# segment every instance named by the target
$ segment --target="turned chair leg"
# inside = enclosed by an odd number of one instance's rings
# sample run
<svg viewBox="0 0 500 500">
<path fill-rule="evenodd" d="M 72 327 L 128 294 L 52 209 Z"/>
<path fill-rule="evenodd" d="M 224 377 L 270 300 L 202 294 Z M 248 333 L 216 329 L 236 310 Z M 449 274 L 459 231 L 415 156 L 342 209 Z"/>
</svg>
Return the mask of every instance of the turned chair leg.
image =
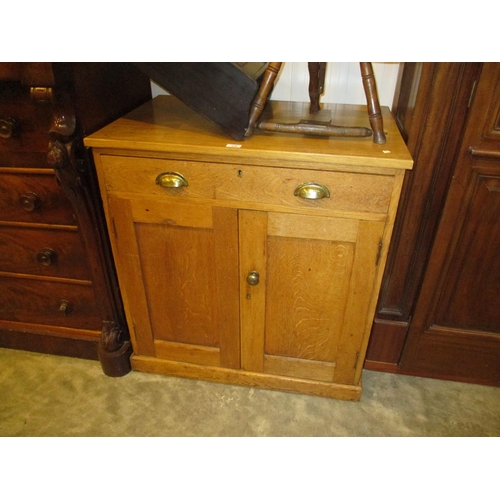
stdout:
<svg viewBox="0 0 500 500">
<path fill-rule="evenodd" d="M 252 135 L 257 121 L 260 117 L 263 111 L 269 96 L 273 88 L 277 76 L 282 64 L 281 62 L 271 62 L 266 69 L 260 86 L 257 94 L 252 103 L 249 115 L 249 123 L 244 137 L 248 137 Z"/>
<path fill-rule="evenodd" d="M 385 134 L 383 128 L 383 120 L 380 107 L 375 79 L 371 62 L 361 62 L 360 67 L 364 89 L 367 101 L 369 118 L 370 123 L 373 133 L 373 141 L 378 144 L 384 144 L 386 140 Z"/>
<path fill-rule="evenodd" d="M 320 109 L 320 96 L 324 91 L 324 86 L 326 67 L 326 62 L 308 62 L 309 78 L 309 86 L 310 108 L 310 113 L 312 114 L 317 113 Z"/>
</svg>

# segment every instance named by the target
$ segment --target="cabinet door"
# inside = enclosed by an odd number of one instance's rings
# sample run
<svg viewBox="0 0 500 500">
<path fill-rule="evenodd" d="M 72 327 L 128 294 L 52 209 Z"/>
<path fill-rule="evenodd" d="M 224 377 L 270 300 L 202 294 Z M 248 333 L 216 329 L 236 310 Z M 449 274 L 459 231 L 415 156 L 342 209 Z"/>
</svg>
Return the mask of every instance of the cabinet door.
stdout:
<svg viewBox="0 0 500 500">
<path fill-rule="evenodd" d="M 500 382 L 500 181 L 500 63 L 483 63 L 461 145 L 453 167 L 453 174 L 438 227 L 401 362 L 401 372 L 407 373 L 498 386 Z"/>
<path fill-rule="evenodd" d="M 362 369 L 358 360 L 363 354 L 375 304 L 374 288 L 377 271 L 377 259 L 385 223 L 359 220 L 252 211 L 239 211 L 240 234 L 240 277 L 242 368 L 246 370 L 344 384 L 357 384 Z"/>
<path fill-rule="evenodd" d="M 237 210 L 185 204 L 179 201 L 131 200 L 111 198 L 109 204 L 111 223 L 115 230 L 114 241 L 118 272 L 134 343 L 134 354 L 205 365 L 239 368 L 238 240 Z"/>
</svg>

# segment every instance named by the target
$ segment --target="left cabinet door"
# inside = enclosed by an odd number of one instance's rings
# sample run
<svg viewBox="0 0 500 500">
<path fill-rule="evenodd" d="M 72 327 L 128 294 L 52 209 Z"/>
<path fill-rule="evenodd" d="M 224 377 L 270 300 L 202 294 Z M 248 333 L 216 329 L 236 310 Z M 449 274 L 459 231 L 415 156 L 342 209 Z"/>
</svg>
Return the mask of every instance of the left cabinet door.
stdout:
<svg viewBox="0 0 500 500">
<path fill-rule="evenodd" d="M 185 203 L 181 200 L 158 200 L 151 198 L 129 199 L 109 197 L 109 215 L 119 278 L 136 355 L 189 363 L 238 369 L 240 365 L 238 271 L 238 215 L 235 209 Z"/>
</svg>

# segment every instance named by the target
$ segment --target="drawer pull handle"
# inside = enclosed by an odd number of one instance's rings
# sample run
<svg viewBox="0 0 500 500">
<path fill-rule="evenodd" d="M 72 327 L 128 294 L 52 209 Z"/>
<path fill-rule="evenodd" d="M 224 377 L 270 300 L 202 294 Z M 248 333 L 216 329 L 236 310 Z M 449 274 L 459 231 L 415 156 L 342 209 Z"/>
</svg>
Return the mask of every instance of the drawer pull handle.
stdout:
<svg viewBox="0 0 500 500">
<path fill-rule="evenodd" d="M 246 279 L 247 283 L 252 286 L 256 286 L 259 282 L 260 276 L 258 272 L 256 271 L 251 271 L 248 275 Z"/>
<path fill-rule="evenodd" d="M 8 139 L 15 136 L 19 135 L 19 129 L 20 131 L 19 123 L 15 119 L 9 118 L 0 119 L 0 138 L 4 139 Z"/>
<path fill-rule="evenodd" d="M 179 188 L 188 186 L 188 183 L 184 176 L 178 173 L 174 172 L 166 172 L 158 175 L 156 179 L 157 184 L 164 188 Z"/>
<path fill-rule="evenodd" d="M 61 300 L 60 302 L 59 311 L 65 316 L 67 316 L 72 310 L 72 306 L 70 302 L 66 300 Z"/>
<path fill-rule="evenodd" d="M 46 266 L 50 266 L 56 263 L 57 259 L 57 253 L 53 250 L 49 248 L 46 248 L 42 250 L 37 254 L 37 261 L 43 265 Z"/>
<path fill-rule="evenodd" d="M 308 182 L 300 185 L 294 190 L 294 195 L 306 199 L 313 199 L 311 200 L 326 198 L 330 198 L 330 193 L 327 187 L 321 184 L 316 183 L 312 182 Z"/>
<path fill-rule="evenodd" d="M 19 201 L 20 205 L 25 211 L 31 212 L 37 210 L 41 205 L 39 197 L 36 193 L 29 192 L 19 197 Z"/>
</svg>

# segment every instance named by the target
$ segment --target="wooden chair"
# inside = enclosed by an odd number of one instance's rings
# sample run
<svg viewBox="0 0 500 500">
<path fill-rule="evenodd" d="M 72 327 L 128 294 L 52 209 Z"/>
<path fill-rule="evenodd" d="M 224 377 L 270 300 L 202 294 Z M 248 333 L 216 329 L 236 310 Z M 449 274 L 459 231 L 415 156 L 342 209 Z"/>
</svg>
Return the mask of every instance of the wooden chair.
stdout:
<svg viewBox="0 0 500 500">
<path fill-rule="evenodd" d="M 373 141 L 378 144 L 384 144 L 386 139 L 383 127 L 383 122 L 375 79 L 371 62 L 360 62 L 360 68 L 363 85 L 367 101 L 368 113 L 371 130 L 364 127 L 345 127 L 314 119 L 302 120 L 296 124 L 282 124 L 273 122 L 259 121 L 268 98 L 271 92 L 282 63 L 269 63 L 266 69 L 257 94 L 252 104 L 249 117 L 249 122 L 245 136 L 248 137 L 252 135 L 256 127 L 261 130 L 316 135 L 352 137 L 367 137 L 373 135 Z M 308 62 L 309 78 L 310 114 L 315 116 L 320 110 L 320 95 L 323 94 L 326 69 L 326 63 Z"/>
<path fill-rule="evenodd" d="M 264 63 L 228 63 L 224 62 L 206 63 L 133 63 L 162 87 L 199 113 L 217 125 L 228 135 L 237 141 L 250 137 L 256 128 L 266 131 L 328 136 L 359 137 L 373 136 L 374 143 L 381 144 L 385 143 L 385 137 L 375 81 L 371 63 L 359 63 L 368 105 L 368 112 L 371 129 L 366 127 L 347 127 L 332 124 L 321 116 L 319 99 L 324 87 L 326 63 L 308 63 L 310 79 L 309 89 L 310 99 L 310 116 L 296 124 L 283 124 L 264 120 L 262 115 L 282 64 L 278 62 Z"/>
</svg>

